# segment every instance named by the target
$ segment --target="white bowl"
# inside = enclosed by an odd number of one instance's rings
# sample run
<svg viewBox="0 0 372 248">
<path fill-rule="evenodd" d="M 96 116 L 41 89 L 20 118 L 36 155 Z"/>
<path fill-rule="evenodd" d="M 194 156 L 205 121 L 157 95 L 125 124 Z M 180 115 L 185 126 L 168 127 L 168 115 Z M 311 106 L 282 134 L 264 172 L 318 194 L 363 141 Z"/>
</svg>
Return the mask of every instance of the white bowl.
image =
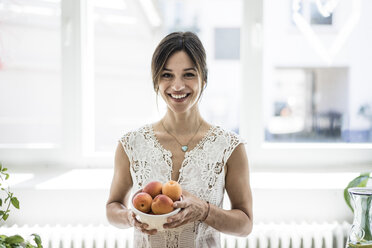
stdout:
<svg viewBox="0 0 372 248">
<path fill-rule="evenodd" d="M 129 203 L 130 205 L 130 209 L 135 213 L 137 218 L 140 222 L 148 224 L 148 226 L 147 230 L 156 229 L 157 229 L 157 231 L 164 231 L 163 224 L 167 223 L 167 218 L 176 214 L 181 210 L 180 208 L 176 208 L 176 209 L 169 213 L 160 215 L 148 214 L 140 211 L 134 207 L 132 202 L 134 197 L 139 193 L 143 191 L 142 190 L 138 190 L 132 197 Z M 182 196 L 181 199 L 179 200 L 182 200 Z"/>
</svg>

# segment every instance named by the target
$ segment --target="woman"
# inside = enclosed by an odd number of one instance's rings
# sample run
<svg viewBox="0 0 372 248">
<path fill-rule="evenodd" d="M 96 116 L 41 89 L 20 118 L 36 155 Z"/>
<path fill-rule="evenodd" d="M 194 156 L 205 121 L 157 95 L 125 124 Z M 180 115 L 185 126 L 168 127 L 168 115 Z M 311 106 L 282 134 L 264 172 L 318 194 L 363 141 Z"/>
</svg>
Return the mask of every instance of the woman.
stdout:
<svg viewBox="0 0 372 248">
<path fill-rule="evenodd" d="M 110 223 L 120 228 L 135 227 L 135 238 L 134 243 L 136 247 L 220 247 L 220 232 L 238 236 L 246 236 L 252 231 L 252 198 L 249 180 L 248 162 L 244 146 L 240 138 L 235 134 L 208 123 L 203 119 L 199 111 L 198 102 L 207 82 L 206 55 L 202 44 L 197 36 L 190 32 L 176 32 L 168 35 L 160 43 L 153 54 L 152 63 L 152 75 L 155 92 L 163 98 L 167 105 L 167 112 L 161 120 L 124 135 L 116 149 L 114 175 L 107 206 L 107 216 Z M 183 200 L 174 202 L 174 208 L 182 208 L 179 213 L 168 218 L 168 223 L 164 225 L 165 231 L 147 230 L 147 224 L 139 222 L 132 211 L 127 208 L 130 191 L 135 192 L 151 181 L 156 180 L 164 183 L 170 180 L 178 181 L 183 188 Z M 225 188 L 231 201 L 231 210 L 222 209 L 223 199 Z"/>
</svg>

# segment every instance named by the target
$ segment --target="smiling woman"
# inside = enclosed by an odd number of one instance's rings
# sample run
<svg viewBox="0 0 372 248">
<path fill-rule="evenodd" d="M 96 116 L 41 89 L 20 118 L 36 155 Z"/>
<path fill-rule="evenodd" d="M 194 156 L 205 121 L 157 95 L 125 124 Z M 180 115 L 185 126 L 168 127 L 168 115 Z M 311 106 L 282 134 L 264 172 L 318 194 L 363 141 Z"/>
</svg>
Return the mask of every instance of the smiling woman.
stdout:
<svg viewBox="0 0 372 248">
<path fill-rule="evenodd" d="M 238 236 L 246 236 L 252 231 L 252 197 L 249 180 L 248 162 L 242 139 L 236 134 L 206 122 L 200 114 L 198 104 L 207 79 L 206 55 L 202 44 L 197 36 L 190 32 L 175 32 L 166 36 L 157 47 L 152 58 L 152 70 L 154 89 L 165 101 L 167 110 L 163 118 L 156 122 L 127 133 L 121 138 L 116 151 L 114 176 L 107 205 L 107 216 L 110 223 L 121 228 L 135 227 L 134 243 L 141 247 L 220 247 L 220 232 Z M 171 180 L 176 181 L 182 186 L 182 201 L 177 200 L 173 202 L 173 207 L 181 210 L 170 218 L 162 228 L 148 230 L 148 224 L 140 222 L 128 206 L 130 192 L 136 192 L 151 181 L 158 181 L 164 183 Z M 225 189 L 231 202 L 231 209 L 223 209 L 223 200 Z"/>
</svg>

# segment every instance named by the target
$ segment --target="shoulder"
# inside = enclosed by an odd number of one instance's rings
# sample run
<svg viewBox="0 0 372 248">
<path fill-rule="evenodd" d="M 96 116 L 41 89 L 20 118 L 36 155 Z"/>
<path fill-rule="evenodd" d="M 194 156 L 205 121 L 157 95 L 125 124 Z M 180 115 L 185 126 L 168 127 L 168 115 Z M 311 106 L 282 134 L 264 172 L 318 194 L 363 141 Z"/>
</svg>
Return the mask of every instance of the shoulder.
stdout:
<svg viewBox="0 0 372 248">
<path fill-rule="evenodd" d="M 147 124 L 140 127 L 139 128 L 128 131 L 121 136 L 119 140 L 121 144 L 125 147 L 132 146 L 135 142 L 136 140 L 141 139 L 150 135 L 152 129 L 151 124 Z"/>
<path fill-rule="evenodd" d="M 240 136 L 240 135 L 233 131 L 225 129 L 219 126 L 215 126 L 214 129 L 216 131 L 214 131 L 217 136 L 221 136 L 225 138 L 228 142 L 230 144 L 235 144 L 237 145 L 241 143 L 245 143 L 241 137 Z"/>
<path fill-rule="evenodd" d="M 148 133 L 151 127 L 151 125 L 149 124 L 145 125 L 144 125 L 136 129 L 133 129 L 126 132 L 120 137 L 120 141 L 122 142 L 136 136 L 145 134 L 146 132 Z"/>
</svg>

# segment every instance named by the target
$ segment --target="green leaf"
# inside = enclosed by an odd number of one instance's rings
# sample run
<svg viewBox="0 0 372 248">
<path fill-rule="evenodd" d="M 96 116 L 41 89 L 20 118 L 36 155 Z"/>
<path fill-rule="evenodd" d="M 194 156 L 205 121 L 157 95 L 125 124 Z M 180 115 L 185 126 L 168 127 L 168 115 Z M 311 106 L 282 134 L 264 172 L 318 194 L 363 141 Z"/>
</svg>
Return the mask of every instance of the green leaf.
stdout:
<svg viewBox="0 0 372 248">
<path fill-rule="evenodd" d="M 9 214 L 4 214 L 2 218 L 5 222 L 9 216 Z"/>
<path fill-rule="evenodd" d="M 350 196 L 348 192 L 348 189 L 354 187 L 365 187 L 370 177 L 369 178 L 370 173 L 362 173 L 362 174 L 351 181 L 344 190 L 344 198 L 346 202 L 350 209 L 354 212 L 353 208 L 350 201 Z"/>
<path fill-rule="evenodd" d="M 6 245 L 2 243 L 0 243 L 0 248 L 6 248 Z"/>
<path fill-rule="evenodd" d="M 2 198 L 1 200 L 0 198 L 0 208 L 2 206 L 3 202 Z"/>
<path fill-rule="evenodd" d="M 9 174 L 5 173 L 4 172 L 5 178 L 6 181 L 9 177 Z"/>
<path fill-rule="evenodd" d="M 6 168 L 4 168 L 0 171 L 4 171 L 2 172 L 9 170 Z"/>
<path fill-rule="evenodd" d="M 360 176 L 363 176 L 370 177 L 371 172 L 367 172 L 365 173 L 361 173 Z"/>
<path fill-rule="evenodd" d="M 19 209 L 19 202 L 17 198 L 16 197 L 12 197 L 11 200 L 12 205 L 16 208 Z"/>
<path fill-rule="evenodd" d="M 23 236 L 22 238 L 20 235 L 15 235 L 13 236 L 7 237 L 5 240 L 6 243 L 11 244 L 21 243 L 24 242 Z"/>
<path fill-rule="evenodd" d="M 37 245 L 38 248 L 42 248 L 43 246 L 42 247 L 42 242 L 40 236 L 37 234 L 32 234 L 33 237 L 34 235 L 34 240 Z"/>
</svg>

